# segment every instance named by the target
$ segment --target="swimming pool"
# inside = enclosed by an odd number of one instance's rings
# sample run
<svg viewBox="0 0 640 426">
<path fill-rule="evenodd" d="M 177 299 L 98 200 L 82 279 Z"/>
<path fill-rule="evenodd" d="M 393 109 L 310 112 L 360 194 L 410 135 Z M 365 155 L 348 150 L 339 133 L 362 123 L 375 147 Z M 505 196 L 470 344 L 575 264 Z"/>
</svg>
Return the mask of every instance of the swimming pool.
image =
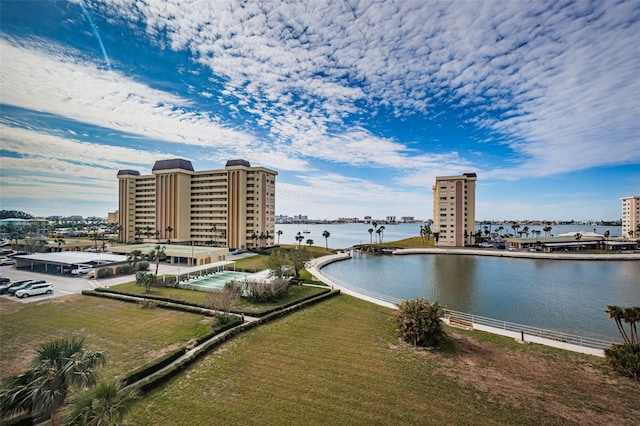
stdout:
<svg viewBox="0 0 640 426">
<path fill-rule="evenodd" d="M 222 271 L 199 277 L 192 278 L 186 281 L 183 281 L 177 286 L 181 288 L 202 291 L 208 291 L 217 290 L 223 288 L 225 284 L 234 280 L 247 278 L 251 274 L 243 272 L 231 271 Z"/>
</svg>

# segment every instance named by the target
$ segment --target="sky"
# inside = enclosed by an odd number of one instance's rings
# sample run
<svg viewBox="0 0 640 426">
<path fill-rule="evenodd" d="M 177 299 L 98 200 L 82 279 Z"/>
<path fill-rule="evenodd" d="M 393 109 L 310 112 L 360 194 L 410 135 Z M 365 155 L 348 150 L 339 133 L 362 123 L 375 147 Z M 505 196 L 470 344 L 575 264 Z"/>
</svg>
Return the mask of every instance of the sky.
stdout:
<svg viewBox="0 0 640 426">
<path fill-rule="evenodd" d="M 621 197 L 640 194 L 640 1 L 336 1 L 322 0 L 245 2 L 217 0 L 183 1 L 152 0 L 0 1 L 0 209 L 24 211 L 37 216 L 75 215 L 104 217 L 118 208 L 117 170 L 132 169 L 148 175 L 157 159 L 188 158 L 196 170 L 223 169 L 227 160 L 241 159 L 276 171 L 276 214 L 308 216 L 314 218 L 410 216 L 431 219 L 434 177 L 477 173 L 476 220 L 615 220 L 621 217 Z"/>
</svg>

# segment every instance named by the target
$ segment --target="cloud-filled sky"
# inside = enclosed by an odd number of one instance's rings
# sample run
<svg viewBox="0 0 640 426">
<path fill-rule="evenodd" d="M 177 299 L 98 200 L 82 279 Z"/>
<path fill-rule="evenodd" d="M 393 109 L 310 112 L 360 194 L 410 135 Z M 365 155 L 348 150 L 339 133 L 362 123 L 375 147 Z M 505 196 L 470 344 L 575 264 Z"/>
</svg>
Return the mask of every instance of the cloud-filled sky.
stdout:
<svg viewBox="0 0 640 426">
<path fill-rule="evenodd" d="M 640 2 L 636 1 L 338 1 L 320 0 L 248 2 L 215 0 L 193 2 L 158 0 L 10 1 L 0 1 L 0 156 L 0 208 L 44 215 L 104 216 L 117 208 L 117 170 L 130 168 L 148 175 L 156 159 L 187 158 L 197 170 L 221 169 L 228 159 L 243 158 L 253 165 L 277 169 L 276 214 L 304 214 L 313 218 L 411 216 L 424 220 L 432 216 L 432 186 L 436 176 L 478 173 L 476 219 L 619 219 L 622 196 L 640 195 Z"/>
</svg>

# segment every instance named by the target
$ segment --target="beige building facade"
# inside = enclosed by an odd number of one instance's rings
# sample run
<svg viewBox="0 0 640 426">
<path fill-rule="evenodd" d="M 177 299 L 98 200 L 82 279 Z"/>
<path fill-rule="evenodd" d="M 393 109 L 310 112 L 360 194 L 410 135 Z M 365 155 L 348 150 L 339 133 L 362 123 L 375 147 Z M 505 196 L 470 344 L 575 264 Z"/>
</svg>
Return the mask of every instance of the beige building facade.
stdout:
<svg viewBox="0 0 640 426">
<path fill-rule="evenodd" d="M 275 184 L 277 172 L 263 167 L 253 167 L 246 160 L 229 160 L 222 170 L 195 171 L 190 161 L 182 159 L 156 161 L 151 175 L 143 175 L 133 170 L 122 170 L 118 171 L 119 189 L 119 223 L 122 228 L 119 236 L 122 242 L 138 242 L 169 241 L 180 244 L 210 245 L 244 249 L 273 244 L 275 233 Z"/>
<path fill-rule="evenodd" d="M 636 239 L 640 238 L 640 196 L 621 197 L 622 203 L 622 237 Z"/>
<path fill-rule="evenodd" d="M 439 234 L 438 246 L 451 246 L 460 247 L 470 244 L 470 235 L 475 232 L 475 194 L 477 175 L 473 173 L 465 173 L 459 176 L 448 176 L 436 177 L 436 181 L 433 187 L 433 232 Z"/>
</svg>

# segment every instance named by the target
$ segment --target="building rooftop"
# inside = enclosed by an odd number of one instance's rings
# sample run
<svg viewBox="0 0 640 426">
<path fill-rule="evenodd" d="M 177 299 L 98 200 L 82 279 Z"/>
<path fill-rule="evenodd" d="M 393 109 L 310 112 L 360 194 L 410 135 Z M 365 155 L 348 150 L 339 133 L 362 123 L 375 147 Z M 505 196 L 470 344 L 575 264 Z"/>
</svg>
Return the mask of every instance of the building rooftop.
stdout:
<svg viewBox="0 0 640 426">
<path fill-rule="evenodd" d="M 183 159 L 169 159 L 167 160 L 160 160 L 156 161 L 153 167 L 152 171 L 168 170 L 175 169 L 181 169 L 194 172 L 194 169 L 191 162 L 187 160 Z"/>
</svg>

